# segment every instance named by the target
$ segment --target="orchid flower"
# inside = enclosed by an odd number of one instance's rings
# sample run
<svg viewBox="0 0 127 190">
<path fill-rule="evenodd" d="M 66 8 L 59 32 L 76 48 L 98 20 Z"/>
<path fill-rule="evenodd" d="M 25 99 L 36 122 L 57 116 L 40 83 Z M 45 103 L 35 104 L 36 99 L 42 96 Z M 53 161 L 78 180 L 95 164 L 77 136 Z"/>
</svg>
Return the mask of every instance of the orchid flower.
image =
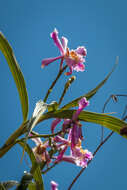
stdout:
<svg viewBox="0 0 127 190">
<path fill-rule="evenodd" d="M 73 122 L 72 121 L 73 126 L 70 130 L 70 134 L 71 148 L 75 147 L 75 145 L 80 141 L 78 140 L 82 140 L 83 136 L 82 138 L 82 131 L 81 126 L 82 126 L 78 120 L 77 120 L 79 115 L 84 108 L 89 105 L 89 100 L 88 102 L 84 96 L 79 102 L 79 107 L 77 111 L 73 114 L 72 120 Z"/>
<path fill-rule="evenodd" d="M 90 152 L 86 149 L 81 151 L 80 148 L 78 151 L 77 149 L 79 155 L 76 156 L 75 154 L 75 156 L 71 155 L 67 156 L 69 155 L 64 155 L 61 160 L 62 161 L 64 161 L 75 164 L 78 166 L 82 167 L 83 168 L 87 167 L 88 162 L 91 160 L 92 160 L 93 156 L 91 152 Z"/>
<path fill-rule="evenodd" d="M 79 142 L 72 148 L 71 149 L 70 154 L 69 156 L 64 154 L 67 149 L 71 143 L 68 137 L 68 140 L 65 139 L 59 136 L 58 135 L 55 139 L 55 141 L 60 143 L 61 141 L 61 144 L 57 145 L 58 150 L 60 147 L 61 149 L 61 150 L 58 156 L 53 157 L 56 158 L 55 162 L 58 162 L 56 163 L 63 161 L 69 162 L 78 165 L 76 166 L 84 167 L 82 168 L 87 167 L 88 160 L 89 162 L 93 157 L 92 153 L 87 150 L 88 149 L 83 150 L 81 145 L 81 141 L 79 139 Z"/>
<path fill-rule="evenodd" d="M 58 188 L 58 184 L 54 181 L 51 181 L 51 190 L 58 190 L 57 186 Z"/>
<path fill-rule="evenodd" d="M 64 124 L 63 125 L 66 130 L 66 125 L 71 125 L 71 128 L 69 129 L 68 138 L 66 139 L 60 136 L 58 136 L 54 137 L 54 142 L 56 143 L 56 147 L 58 150 L 60 149 L 59 155 L 56 158 L 56 162 L 59 162 L 63 160 L 66 161 L 74 163 L 79 166 L 84 167 L 86 167 L 89 160 L 90 160 L 93 158 L 92 153 L 87 150 L 83 150 L 81 146 L 81 141 L 83 140 L 82 131 L 81 126 L 82 128 L 82 126 L 78 120 L 78 117 L 81 112 L 85 107 L 89 105 L 89 100 L 88 102 L 84 96 L 79 102 L 79 107 L 72 117 L 72 120 L 68 119 L 69 120 L 64 120 Z M 52 130 L 53 132 L 56 126 L 56 125 L 62 120 L 57 118 L 57 119 L 53 121 L 52 126 Z M 71 155 L 69 156 L 65 156 L 64 154 L 67 149 L 70 145 Z"/>
<path fill-rule="evenodd" d="M 44 161 L 47 163 L 47 166 L 51 161 L 48 151 L 45 149 L 49 146 L 48 141 L 44 143 L 42 142 L 40 138 L 36 137 L 38 138 L 33 138 L 31 139 L 35 142 L 36 146 L 32 149 L 36 159 L 38 163 L 40 163 Z"/>
<path fill-rule="evenodd" d="M 88 149 L 83 150 L 81 145 L 81 141 L 79 139 L 79 143 L 72 149 L 71 150 L 71 155 L 75 158 L 75 162 L 77 166 L 80 166 L 84 168 L 84 167 L 88 167 L 87 166 L 88 161 L 92 159 L 93 157 L 92 153 L 87 150 Z"/>
<path fill-rule="evenodd" d="M 75 50 L 69 50 L 68 46 L 67 48 L 68 40 L 68 39 L 64 37 L 61 38 L 61 42 L 58 36 L 58 32 L 55 28 L 54 30 L 51 34 L 51 38 L 52 38 L 55 44 L 58 48 L 60 51 L 60 53 L 61 55 L 57 57 L 44 59 L 42 62 L 41 68 L 42 67 L 43 69 L 43 67 L 48 65 L 53 62 L 60 59 L 61 60 L 60 69 L 62 69 L 63 62 L 65 59 L 65 61 L 68 66 L 70 70 L 69 72 L 65 73 L 65 75 L 71 75 L 73 70 L 77 71 L 77 72 L 86 70 L 85 69 L 85 65 L 83 64 L 85 61 L 84 57 L 86 56 L 87 52 L 84 46 L 81 46 L 79 47 Z"/>
<path fill-rule="evenodd" d="M 68 135 L 68 138 L 66 139 L 60 136 L 58 136 L 54 137 L 54 142 L 56 142 L 56 146 L 57 150 L 60 150 L 59 155 L 54 157 L 55 158 L 56 158 L 55 162 L 58 162 L 56 163 L 63 161 L 70 162 L 77 165 L 77 166 L 84 167 L 82 168 L 87 167 L 88 160 L 89 162 L 93 157 L 92 153 L 87 150 L 88 149 L 83 150 L 81 144 L 81 139 L 78 138 L 77 140 L 77 144 L 76 144 L 72 146 L 72 141 L 70 141 L 72 138 L 72 134 L 71 134 L 72 132 L 70 128 L 70 131 Z M 70 145 L 71 146 L 70 153 L 70 155 L 68 156 L 64 154 L 67 149 Z M 61 144 L 58 144 L 59 143 Z"/>
</svg>

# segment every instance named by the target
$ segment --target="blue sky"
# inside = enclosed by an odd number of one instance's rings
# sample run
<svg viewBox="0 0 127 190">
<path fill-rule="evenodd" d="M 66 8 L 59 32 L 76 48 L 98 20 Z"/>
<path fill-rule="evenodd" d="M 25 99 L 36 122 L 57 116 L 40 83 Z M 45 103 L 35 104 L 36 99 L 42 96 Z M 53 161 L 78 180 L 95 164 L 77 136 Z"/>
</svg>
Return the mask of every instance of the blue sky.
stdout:
<svg viewBox="0 0 127 190">
<path fill-rule="evenodd" d="M 127 14 L 126 8 L 127 4 L 126 0 L 93 0 L 89 1 L 83 0 L 63 0 L 65 1 L 56 0 L 52 1 L 48 0 L 24 0 L 20 1 L 14 0 L 0 0 L 0 29 L 6 37 L 12 46 L 17 59 L 25 78 L 29 97 L 29 118 L 31 115 L 36 103 L 39 99 L 43 99 L 48 88 L 58 71 L 59 67 L 57 62 L 53 63 L 49 66 L 41 70 L 41 61 L 45 58 L 59 55 L 59 51 L 54 45 L 50 35 L 56 26 L 60 36 L 68 37 L 70 49 L 74 49 L 78 46 L 86 46 L 88 53 L 86 60 L 86 71 L 82 73 L 73 73 L 76 77 L 76 81 L 69 90 L 65 97 L 63 104 L 68 102 L 87 92 L 96 86 L 106 75 L 112 68 L 115 62 L 116 56 L 119 56 L 119 64 L 112 76 L 102 89 L 98 92 L 96 96 L 91 99 L 90 104 L 87 110 L 97 112 L 101 112 L 104 103 L 110 94 L 126 94 L 127 90 L 126 81 L 126 72 L 127 68 L 126 63 L 127 26 L 126 22 Z M 82 176 L 78 180 L 73 189 L 93 189 L 100 190 L 125 189 L 127 185 L 126 174 L 126 168 L 127 153 L 126 149 L 127 141 L 115 133 L 112 138 L 106 143 Z M 0 145 L 2 146 L 5 141 L 9 136 L 22 122 L 22 116 L 19 99 L 16 87 L 6 62 L 0 51 L 0 84 L 1 88 L 0 99 L 0 120 L 1 126 Z M 0 161 L 0 181 L 4 181 L 10 179 L 20 180 L 24 170 L 29 171 L 29 167 L 24 160 L 22 164 L 20 162 L 22 150 L 17 144 L 13 149 L 6 154 Z M 66 190 L 73 178 L 81 168 L 66 163 L 62 163 L 50 172 L 44 177 L 45 183 L 45 189 L 50 189 L 49 185 L 51 180 L 56 180 L 59 184 L 59 190 Z M 92 124 L 84 123 L 85 144 L 89 150 L 94 151 L 100 140 L 100 127 Z M 120 99 L 117 105 L 112 103 L 107 107 L 106 112 L 118 112 L 114 115 L 120 117 L 126 103 L 126 98 Z M 49 98 L 48 103 L 53 100 L 57 101 L 67 77 L 63 76 L 52 93 Z M 50 128 L 50 122 L 38 126 L 35 131 L 45 132 L 49 132 Z"/>
</svg>

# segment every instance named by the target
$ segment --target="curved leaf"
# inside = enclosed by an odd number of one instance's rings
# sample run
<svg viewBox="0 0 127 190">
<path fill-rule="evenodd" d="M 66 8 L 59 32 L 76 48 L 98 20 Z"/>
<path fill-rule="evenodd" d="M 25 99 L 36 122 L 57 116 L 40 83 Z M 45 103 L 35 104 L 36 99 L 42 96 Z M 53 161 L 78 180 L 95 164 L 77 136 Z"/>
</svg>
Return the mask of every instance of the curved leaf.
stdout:
<svg viewBox="0 0 127 190">
<path fill-rule="evenodd" d="M 109 78 L 115 69 L 118 63 L 118 56 L 116 59 L 116 62 L 112 70 L 111 71 L 102 82 L 99 83 L 94 89 L 87 93 L 74 100 L 67 104 L 62 107 L 61 109 L 65 110 L 71 107 L 75 107 L 78 106 L 78 103 L 81 98 L 86 97 L 88 101 L 88 99 L 89 99 L 96 94 L 98 90 L 102 87 Z"/>
<path fill-rule="evenodd" d="M 12 49 L 10 45 L 2 33 L 0 31 L 0 49 L 4 55 L 11 71 L 15 82 L 18 90 L 21 104 L 22 108 L 23 118 L 25 122 L 27 120 L 28 110 L 28 96 L 26 87 L 24 78 L 20 68 L 17 62 Z"/>
<path fill-rule="evenodd" d="M 120 130 L 124 127 L 127 127 L 127 123 L 122 120 L 120 120 L 120 119 L 109 115 L 98 113 L 91 112 L 87 111 L 82 111 L 79 116 L 78 119 L 82 121 L 98 124 L 112 130 L 113 131 L 119 134 L 120 134 Z M 40 122 L 47 119 L 52 118 L 67 118 L 72 119 L 72 117 L 74 113 L 77 110 L 58 110 L 60 111 L 53 112 L 49 112 L 43 115 L 41 118 L 39 122 Z M 127 136 L 124 135 L 125 138 L 127 138 Z"/>
<path fill-rule="evenodd" d="M 36 183 L 36 186 L 38 190 L 44 190 L 44 184 L 42 178 L 40 166 L 36 161 L 36 159 L 33 153 L 33 152 L 29 146 L 29 145 L 23 142 L 19 142 L 19 143 L 22 147 L 27 152 L 32 163 L 31 175 L 32 173 L 33 175 L 33 177 Z"/>
</svg>

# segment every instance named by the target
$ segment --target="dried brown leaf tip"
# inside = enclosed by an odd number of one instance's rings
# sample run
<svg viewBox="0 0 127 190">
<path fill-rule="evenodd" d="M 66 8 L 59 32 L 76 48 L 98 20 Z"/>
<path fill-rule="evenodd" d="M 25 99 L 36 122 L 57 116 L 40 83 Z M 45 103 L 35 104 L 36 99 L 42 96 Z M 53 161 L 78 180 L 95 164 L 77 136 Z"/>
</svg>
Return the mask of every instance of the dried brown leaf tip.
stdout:
<svg viewBox="0 0 127 190">
<path fill-rule="evenodd" d="M 125 126 L 120 129 L 120 134 L 123 135 L 127 135 L 127 126 Z"/>
<path fill-rule="evenodd" d="M 113 95 L 112 94 L 112 98 L 114 102 L 118 102 L 118 100 L 117 96 Z"/>
</svg>

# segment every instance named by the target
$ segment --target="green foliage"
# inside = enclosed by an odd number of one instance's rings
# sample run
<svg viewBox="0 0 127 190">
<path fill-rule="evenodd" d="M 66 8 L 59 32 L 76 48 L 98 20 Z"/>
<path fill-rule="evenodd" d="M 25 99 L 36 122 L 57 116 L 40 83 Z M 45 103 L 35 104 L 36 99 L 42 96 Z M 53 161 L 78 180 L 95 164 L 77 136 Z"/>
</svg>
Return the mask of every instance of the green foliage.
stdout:
<svg viewBox="0 0 127 190">
<path fill-rule="evenodd" d="M 116 62 L 113 68 L 109 73 L 104 80 L 99 83 L 96 87 L 89 92 L 85 94 L 70 102 L 62 107 L 62 109 L 66 110 L 67 109 L 69 108 L 78 106 L 78 103 L 81 98 L 86 97 L 87 99 L 87 100 L 93 97 L 98 91 L 107 81 L 115 69 L 118 63 L 118 56 L 116 59 Z"/>
<path fill-rule="evenodd" d="M 78 119 L 82 121 L 87 122 L 98 124 L 102 126 L 112 130 L 113 131 L 118 133 L 119 135 L 120 133 L 121 128 L 125 127 L 126 125 L 127 127 L 127 123 L 120 119 L 106 114 L 97 113 L 86 111 L 82 111 L 79 116 Z M 43 115 L 40 120 L 39 122 L 40 122 L 47 119 L 52 118 L 59 118 L 64 119 L 64 118 L 68 119 L 66 118 L 72 119 L 72 117 L 74 113 L 77 110 L 61 110 L 63 109 L 59 110 L 55 112 L 49 112 Z M 123 137 L 126 137 L 127 138 L 126 136 Z"/>
<path fill-rule="evenodd" d="M 0 31 L 0 49 L 4 55 L 5 57 L 12 74 L 17 87 L 21 103 L 23 116 L 24 121 L 28 120 L 27 119 L 28 111 L 28 98 L 27 91 L 24 78 L 20 68 L 18 64 L 12 49 L 10 45 L 2 33 Z"/>
<path fill-rule="evenodd" d="M 34 183 L 30 183 L 28 187 L 29 190 L 36 190 L 36 184 Z"/>
</svg>

